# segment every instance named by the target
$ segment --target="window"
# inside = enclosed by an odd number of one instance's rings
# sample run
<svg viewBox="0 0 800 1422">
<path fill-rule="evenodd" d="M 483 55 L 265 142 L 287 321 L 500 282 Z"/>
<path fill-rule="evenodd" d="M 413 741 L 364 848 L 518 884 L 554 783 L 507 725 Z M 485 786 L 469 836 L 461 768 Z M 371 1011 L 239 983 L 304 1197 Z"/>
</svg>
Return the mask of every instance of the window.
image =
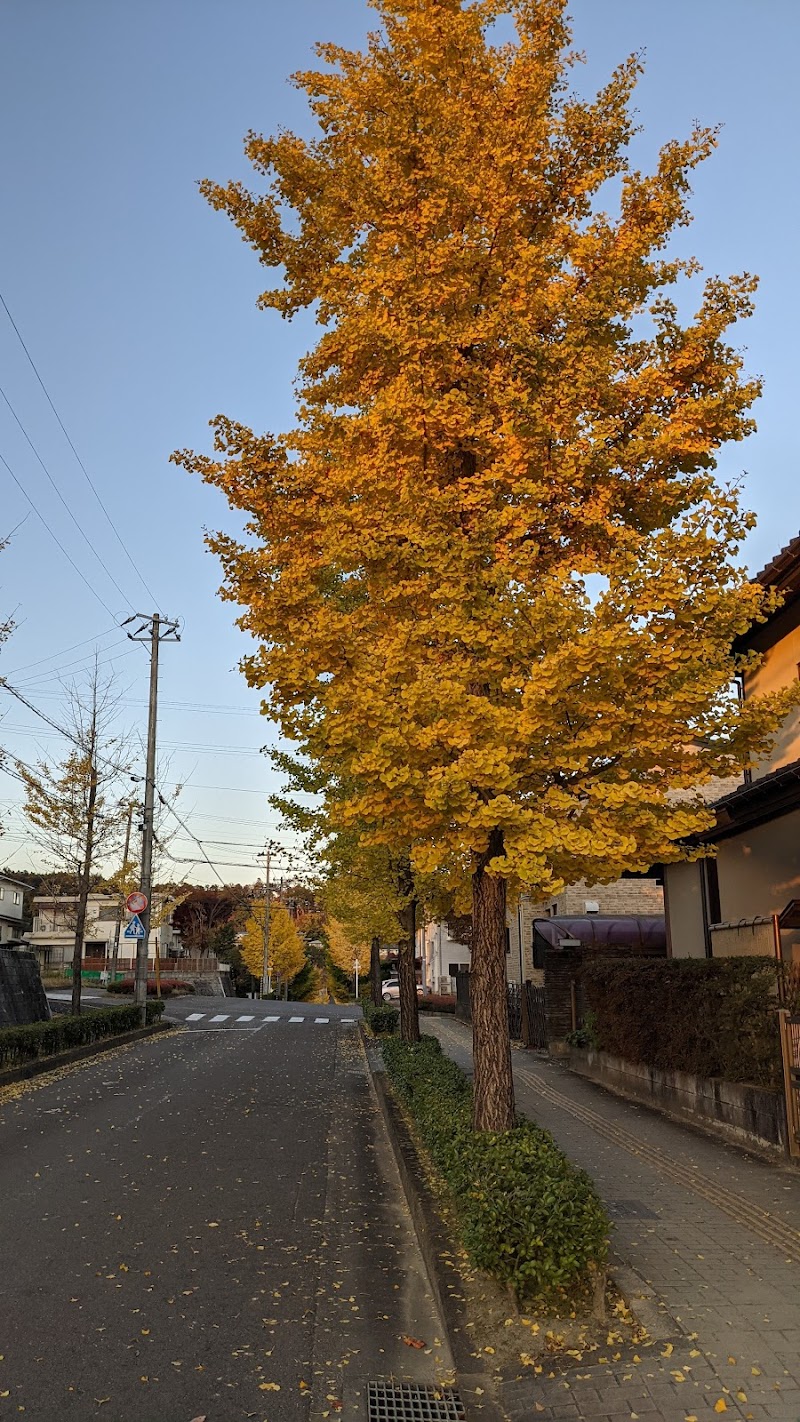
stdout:
<svg viewBox="0 0 800 1422">
<path fill-rule="evenodd" d="M 450 963 L 448 966 L 448 975 L 452 978 L 454 978 L 468 966 L 466 964 L 456 963 Z"/>
<path fill-rule="evenodd" d="M 0 886 L 0 899 L 3 899 L 5 896 L 5 891 L 3 886 Z"/>
<path fill-rule="evenodd" d="M 13 894 L 13 902 L 15 905 L 19 905 L 21 900 L 20 892 L 16 891 Z"/>
</svg>

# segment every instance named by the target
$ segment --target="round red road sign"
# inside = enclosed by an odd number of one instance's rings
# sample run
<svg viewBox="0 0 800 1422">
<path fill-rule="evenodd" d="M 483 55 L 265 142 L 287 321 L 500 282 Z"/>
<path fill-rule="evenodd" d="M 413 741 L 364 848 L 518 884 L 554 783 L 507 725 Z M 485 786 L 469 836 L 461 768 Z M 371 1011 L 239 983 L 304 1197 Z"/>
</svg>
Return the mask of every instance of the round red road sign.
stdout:
<svg viewBox="0 0 800 1422">
<path fill-rule="evenodd" d="M 126 899 L 126 906 L 129 912 L 133 914 L 137 914 L 143 912 L 148 907 L 148 898 L 140 891 L 135 891 L 128 895 Z"/>
</svg>

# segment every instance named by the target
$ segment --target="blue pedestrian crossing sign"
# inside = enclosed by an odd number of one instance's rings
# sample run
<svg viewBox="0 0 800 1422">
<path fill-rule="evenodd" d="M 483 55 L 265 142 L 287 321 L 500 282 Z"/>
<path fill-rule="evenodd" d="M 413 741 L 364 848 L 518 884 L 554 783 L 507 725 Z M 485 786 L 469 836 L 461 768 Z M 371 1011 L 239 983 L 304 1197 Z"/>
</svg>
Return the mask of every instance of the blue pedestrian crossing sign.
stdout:
<svg viewBox="0 0 800 1422">
<path fill-rule="evenodd" d="M 134 914 L 124 930 L 124 937 L 127 939 L 143 939 L 145 936 L 145 928 L 138 914 Z"/>
</svg>

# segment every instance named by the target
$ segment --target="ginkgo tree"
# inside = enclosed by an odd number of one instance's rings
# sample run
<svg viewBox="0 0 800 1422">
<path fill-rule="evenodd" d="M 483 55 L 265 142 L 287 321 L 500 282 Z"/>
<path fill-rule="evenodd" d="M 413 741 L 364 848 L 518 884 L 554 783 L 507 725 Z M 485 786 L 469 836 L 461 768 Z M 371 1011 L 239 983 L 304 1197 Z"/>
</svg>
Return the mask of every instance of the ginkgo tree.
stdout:
<svg viewBox="0 0 800 1422">
<path fill-rule="evenodd" d="M 505 891 L 525 885 L 539 898 L 569 879 L 603 880 L 684 853 L 675 846 L 713 818 L 696 787 L 738 768 L 767 743 L 785 708 L 775 697 L 739 705 L 730 694 L 733 640 L 761 613 L 763 595 L 738 566 L 738 548 L 752 521 L 714 474 L 718 448 L 748 435 L 758 387 L 726 332 L 752 310 L 753 277 L 699 279 L 699 264 L 672 251 L 670 237 L 689 222 L 690 177 L 718 141 L 707 127 L 664 145 L 651 174 L 631 167 L 632 101 L 641 59 L 625 59 L 596 97 L 582 98 L 568 87 L 574 62 L 563 0 L 373 0 L 380 21 L 363 54 L 321 44 L 322 69 L 296 76 L 319 128 L 314 138 L 248 136 L 245 149 L 260 179 L 255 192 L 238 183 L 201 185 L 278 278 L 260 302 L 287 317 L 313 307 L 322 333 L 300 367 L 297 427 L 263 437 L 223 416 L 215 421 L 216 457 L 176 455 L 246 513 L 248 538 L 210 537 L 225 570 L 225 595 L 245 608 L 238 621 L 260 644 L 243 666 L 284 732 L 353 787 L 341 812 L 374 843 L 410 846 L 415 870 L 471 884 L 475 1128 L 505 1130 L 515 1120 L 505 996 Z"/>
<path fill-rule="evenodd" d="M 266 900 L 260 899 L 250 903 L 241 943 L 242 956 L 249 971 L 257 978 L 262 978 L 265 959 L 265 929 L 267 940 L 266 960 L 268 972 L 278 990 L 281 985 L 285 987 L 302 969 L 306 961 L 305 945 L 287 909 L 282 904 L 270 903 L 268 924 L 266 921 Z"/>
</svg>

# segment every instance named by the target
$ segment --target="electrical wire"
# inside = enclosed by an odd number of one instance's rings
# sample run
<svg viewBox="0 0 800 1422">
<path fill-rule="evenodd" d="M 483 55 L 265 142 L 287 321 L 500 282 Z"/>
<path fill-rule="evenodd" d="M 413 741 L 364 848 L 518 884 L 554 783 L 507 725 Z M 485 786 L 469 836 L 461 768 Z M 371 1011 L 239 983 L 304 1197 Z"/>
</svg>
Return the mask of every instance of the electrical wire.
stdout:
<svg viewBox="0 0 800 1422">
<path fill-rule="evenodd" d="M 88 638 L 58 652 L 11 670 L 9 675 L 16 676 L 21 672 L 50 661 L 57 660 L 75 650 L 92 642 L 97 643 L 105 637 L 113 632 L 120 630 L 118 624 L 93 637 Z"/>
<path fill-rule="evenodd" d="M 0 460 L 26 500 L 66 559 L 91 593 L 98 600 L 110 617 L 114 618 L 115 615 L 105 600 L 90 582 L 78 565 L 74 561 L 41 512 L 31 499 L 27 491 L 3 455 L 0 452 Z"/>
<path fill-rule="evenodd" d="M 38 462 L 55 493 L 84 542 L 119 594 L 126 605 L 132 606 L 122 588 L 97 551 L 60 490 L 50 471 L 15 410 L 2 386 L 0 386 L 0 394 Z"/>
<path fill-rule="evenodd" d="M 154 606 L 157 605 L 157 600 L 148 585 L 141 571 L 119 533 L 102 499 L 77 450 L 52 399 L 35 362 L 12 315 L 2 292 L 0 292 L 0 301 L 48 403 L 84 476 L 92 491 L 114 535 Z"/>
</svg>

